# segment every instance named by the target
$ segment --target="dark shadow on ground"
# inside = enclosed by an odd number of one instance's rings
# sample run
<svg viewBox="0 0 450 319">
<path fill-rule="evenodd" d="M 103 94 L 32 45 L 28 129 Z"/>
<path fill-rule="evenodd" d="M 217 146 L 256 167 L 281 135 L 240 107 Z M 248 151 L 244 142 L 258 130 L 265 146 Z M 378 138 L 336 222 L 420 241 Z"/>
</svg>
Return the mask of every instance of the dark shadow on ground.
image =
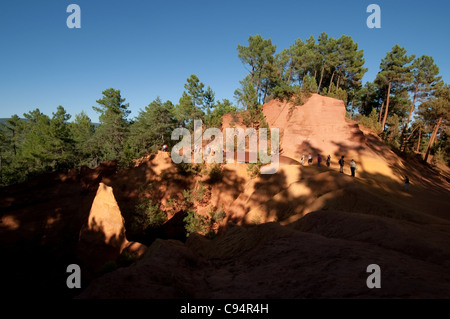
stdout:
<svg viewBox="0 0 450 319">
<path fill-rule="evenodd" d="M 78 241 L 78 235 L 82 226 L 87 220 L 91 206 L 97 190 L 98 184 L 102 179 L 115 173 L 117 165 L 113 162 L 101 164 L 96 170 L 83 167 L 79 170 L 60 171 L 41 175 L 24 183 L 1 188 L 0 207 L 2 214 L 3 222 L 0 226 L 0 248 L 2 255 L 1 269 L 2 277 L 1 285 L 5 295 L 10 298 L 20 297 L 24 299 L 59 298 L 69 298 L 78 293 L 67 288 L 66 283 L 67 275 L 66 270 L 69 264 L 78 263 L 76 252 Z M 12 220 L 12 224 L 6 224 L 5 220 Z"/>
</svg>

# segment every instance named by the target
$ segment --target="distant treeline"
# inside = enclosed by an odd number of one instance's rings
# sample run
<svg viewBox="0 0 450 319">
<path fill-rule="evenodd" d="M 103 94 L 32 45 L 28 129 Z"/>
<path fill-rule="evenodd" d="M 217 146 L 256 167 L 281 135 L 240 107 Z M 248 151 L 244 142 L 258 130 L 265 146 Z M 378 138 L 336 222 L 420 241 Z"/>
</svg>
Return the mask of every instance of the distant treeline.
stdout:
<svg viewBox="0 0 450 319">
<path fill-rule="evenodd" d="M 235 112 L 236 109 L 229 100 L 215 101 L 215 94 L 209 86 L 205 91 L 204 86 L 194 74 L 187 81 L 184 92 L 176 106 L 170 101 L 163 102 L 159 97 L 152 102 L 133 119 L 129 119 L 129 105 L 121 95 L 120 91 L 112 88 L 105 90 L 101 99 L 97 100 L 98 105 L 92 108 L 99 113 L 99 124 L 95 125 L 84 112 L 78 113 L 70 123 L 71 115 L 67 113 L 63 106 L 59 106 L 51 117 L 42 113 L 37 109 L 24 114 L 24 118 L 14 115 L 0 124 L 0 170 L 1 186 L 24 181 L 31 176 L 44 172 L 83 166 L 96 167 L 100 162 L 115 160 L 122 166 L 127 166 L 135 159 L 161 148 L 162 144 L 171 144 L 171 133 L 177 127 L 181 126 L 191 128 L 193 119 L 200 118 L 209 127 L 217 127 L 221 125 L 221 119 L 224 114 Z"/>
<path fill-rule="evenodd" d="M 125 167 L 133 160 L 161 148 L 163 144 L 172 144 L 170 136 L 173 129 L 180 126 L 192 129 L 194 119 L 201 119 L 206 127 L 220 127 L 222 115 L 246 110 L 243 117 L 245 124 L 256 123 L 260 126 L 266 126 L 260 105 L 274 98 L 294 101 L 299 105 L 312 92 L 341 99 L 345 102 L 349 116 L 379 133 L 387 143 L 403 152 L 424 152 L 426 161 L 430 153 L 445 163 L 450 158 L 449 133 L 450 87 L 441 80 L 438 69 L 432 57 L 408 55 L 403 47 L 395 45 L 380 62 L 380 70 L 373 82 L 360 83 L 366 71 L 363 52 L 350 36 L 343 35 L 337 40 L 322 32 L 316 41 L 313 36 L 304 41 L 299 39 L 291 46 L 276 54 L 276 45 L 258 35 L 249 37 L 247 46 L 237 45 L 238 56 L 249 71 L 234 94 L 238 106 L 226 99 L 216 101 L 214 91 L 203 84 L 194 73 L 188 78 L 178 105 L 158 98 L 145 107 L 135 118 L 129 120 L 130 110 L 119 90 L 111 88 L 106 90 L 93 108 L 99 115 L 99 124 L 94 124 L 84 112 L 77 114 L 72 121 L 63 106 L 58 106 L 52 116 L 45 115 L 37 109 L 24 114 L 22 119 L 17 114 L 0 122 L 0 185 L 7 185 L 23 181 L 29 177 L 43 172 L 85 166 L 95 167 L 102 161 L 116 160 Z"/>
</svg>

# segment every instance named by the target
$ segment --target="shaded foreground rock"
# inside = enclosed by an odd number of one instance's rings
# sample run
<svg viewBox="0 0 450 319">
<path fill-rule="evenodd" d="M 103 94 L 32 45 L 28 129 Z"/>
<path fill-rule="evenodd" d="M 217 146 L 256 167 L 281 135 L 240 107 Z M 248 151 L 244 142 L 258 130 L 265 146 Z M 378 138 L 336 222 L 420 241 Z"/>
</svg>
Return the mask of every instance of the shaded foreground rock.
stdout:
<svg viewBox="0 0 450 319">
<path fill-rule="evenodd" d="M 305 219 L 288 226 L 282 226 L 276 223 L 263 224 L 248 228 L 233 226 L 222 235 L 210 240 L 197 236 L 190 236 L 186 244 L 176 241 L 158 240 L 151 245 L 141 260 L 131 266 L 119 269 L 95 280 L 78 298 L 450 298 L 450 272 L 448 248 L 438 249 L 450 238 L 449 232 L 415 225 L 402 226 L 398 221 L 389 218 L 376 224 L 385 231 L 372 231 L 374 221 L 371 217 L 353 213 L 322 212 L 310 213 Z M 381 289 L 369 289 L 365 283 L 369 274 L 366 270 L 369 264 L 378 264 L 381 268 Z M 409 241 L 405 234 L 413 230 L 417 235 L 426 236 L 430 241 L 429 247 L 418 241 Z M 340 225 L 359 225 L 358 231 L 350 232 L 345 228 L 340 233 L 338 225 L 334 230 L 328 226 L 336 222 Z M 376 244 L 381 239 L 381 245 Z M 383 244 L 382 237 L 386 238 Z"/>
<path fill-rule="evenodd" d="M 125 221 L 121 214 L 120 209 L 115 199 L 112 188 L 100 182 L 99 186 L 91 208 L 87 222 L 82 228 L 79 235 L 79 243 L 77 248 L 78 258 L 81 263 L 84 271 L 88 270 L 94 273 L 100 272 L 105 263 L 111 261 L 116 261 L 120 254 L 125 250 L 138 256 L 142 255 L 145 252 L 146 246 L 142 244 L 128 241 L 125 232 Z"/>
</svg>

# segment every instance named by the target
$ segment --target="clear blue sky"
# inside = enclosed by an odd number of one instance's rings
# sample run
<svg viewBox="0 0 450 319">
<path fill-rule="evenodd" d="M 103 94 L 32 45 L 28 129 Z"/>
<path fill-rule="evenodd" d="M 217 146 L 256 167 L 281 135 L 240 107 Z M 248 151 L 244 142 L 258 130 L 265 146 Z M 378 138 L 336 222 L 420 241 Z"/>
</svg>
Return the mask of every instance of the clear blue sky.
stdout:
<svg viewBox="0 0 450 319">
<path fill-rule="evenodd" d="M 450 43 L 450 1 L 432 0 L 423 1 L 377 0 L 276 1 L 254 0 L 199 1 L 106 0 L 1 0 L 0 5 L 0 118 L 17 114 L 22 117 L 24 113 L 37 108 L 50 117 L 60 104 L 73 116 L 83 110 L 97 123 L 99 115 L 91 109 L 103 90 L 111 87 L 119 90 L 130 105 L 131 118 L 157 97 L 177 103 L 183 91 L 186 78 L 195 73 L 203 83 L 215 91 L 217 99 L 227 98 L 234 102 L 233 93 L 247 72 L 237 56 L 237 44 L 246 45 L 249 35 L 260 34 L 277 45 L 277 52 L 290 46 L 298 38 L 305 39 L 312 35 L 316 38 L 322 31 L 337 39 L 343 34 L 350 35 L 363 51 L 368 70 L 363 81 L 372 81 L 379 69 L 379 62 L 396 43 L 406 48 L 409 54 L 433 56 L 445 81 L 450 83 Z M 66 26 L 67 6 L 73 2 L 81 7 L 81 29 L 70 29 Z M 381 29 L 368 29 L 366 8 L 371 2 L 381 6 Z"/>
</svg>

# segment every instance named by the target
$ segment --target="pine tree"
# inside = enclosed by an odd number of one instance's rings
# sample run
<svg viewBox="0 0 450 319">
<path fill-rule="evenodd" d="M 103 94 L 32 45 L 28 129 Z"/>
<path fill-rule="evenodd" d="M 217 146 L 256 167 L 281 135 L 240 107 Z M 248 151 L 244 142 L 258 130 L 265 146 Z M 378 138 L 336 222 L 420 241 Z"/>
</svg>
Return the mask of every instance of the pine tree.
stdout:
<svg viewBox="0 0 450 319">
<path fill-rule="evenodd" d="M 178 124 L 189 129 L 193 129 L 193 121 L 196 119 L 202 119 L 204 113 L 199 107 L 195 106 L 193 102 L 191 97 L 184 91 L 181 98 L 180 98 L 178 103 L 175 108 L 175 117 L 178 122 Z"/>
<path fill-rule="evenodd" d="M 271 39 L 263 39 L 260 34 L 255 36 L 249 36 L 248 41 L 249 45 L 247 46 L 238 45 L 238 56 L 244 65 L 248 65 L 250 68 L 250 80 L 256 92 L 257 100 L 261 100 L 262 94 L 260 92 L 264 90 L 263 81 L 264 77 L 270 72 L 269 68 L 273 68 L 275 61 L 274 55 L 276 50 L 276 45 L 272 45 Z"/>
<path fill-rule="evenodd" d="M 368 117 L 374 111 L 372 110 L 377 110 L 379 106 L 378 92 L 377 87 L 373 82 L 366 82 L 364 86 L 360 87 L 355 94 L 354 102 L 358 109 L 358 113 Z"/>
<path fill-rule="evenodd" d="M 309 73 L 310 75 L 314 77 L 316 84 L 318 83 L 317 78 L 322 62 L 322 56 L 318 52 L 316 48 L 316 42 L 312 34 L 306 41 L 304 50 L 302 55 L 300 59 L 300 65 L 305 68 L 305 73 Z M 300 80 L 300 74 L 299 76 L 299 82 Z"/>
<path fill-rule="evenodd" d="M 320 75 L 320 79 L 318 83 L 318 88 L 316 93 L 319 93 L 322 87 L 322 84 L 325 72 L 329 72 L 333 65 L 337 64 L 337 43 L 336 39 L 332 38 L 328 38 L 328 35 L 322 31 L 318 38 L 318 43 L 316 47 L 316 51 L 317 55 L 321 57 Z"/>
<path fill-rule="evenodd" d="M 252 83 L 251 78 L 252 77 L 248 76 L 241 81 L 240 80 L 241 88 L 236 90 L 235 90 L 234 94 L 235 100 L 236 98 L 237 103 L 243 106 L 244 110 L 249 110 L 253 109 L 258 108 L 258 101 L 257 92 Z"/>
<path fill-rule="evenodd" d="M 432 148 L 434 143 L 435 143 L 440 130 L 447 127 L 447 124 L 450 118 L 450 86 L 446 84 L 439 87 L 432 98 L 422 103 L 419 107 L 419 114 L 424 121 L 425 125 L 432 129 L 431 135 L 428 144 L 424 160 L 427 161 Z"/>
<path fill-rule="evenodd" d="M 125 99 L 121 97 L 120 90 L 116 90 L 112 88 L 102 91 L 103 97 L 95 102 L 99 103 L 99 107 L 93 106 L 93 109 L 100 114 L 99 118 L 100 124 L 95 133 L 93 141 L 98 149 L 97 156 L 99 160 L 103 161 L 116 160 L 120 160 L 123 153 L 124 144 L 127 137 L 129 125 L 127 118 L 130 112 L 128 109 L 129 104 L 124 104 Z"/>
<path fill-rule="evenodd" d="M 53 169 L 55 165 L 51 148 L 49 141 L 52 137 L 50 131 L 50 119 L 46 114 L 41 113 L 39 109 L 34 110 L 24 114 L 26 121 L 24 132 L 25 133 L 23 146 L 22 144 L 20 155 L 26 166 L 25 174 L 37 173 Z"/>
<path fill-rule="evenodd" d="M 201 107 L 203 102 L 204 92 L 203 87 L 204 89 L 204 83 L 200 82 L 198 77 L 194 74 L 192 74 L 187 80 L 187 82 L 184 87 L 187 91 L 187 93 L 191 99 L 192 103 L 194 107 Z"/>
<path fill-rule="evenodd" d="M 25 123 L 19 118 L 17 114 L 15 114 L 10 118 L 6 120 L 4 125 L 4 129 L 6 132 L 5 138 L 7 136 L 11 137 L 10 138 L 11 144 L 14 156 L 17 156 L 18 150 L 20 147 L 20 145 L 23 141 L 23 132 Z"/>
<path fill-rule="evenodd" d="M 402 135 L 402 139 L 401 152 L 403 152 L 405 148 L 406 144 L 406 131 L 408 127 L 413 113 L 415 109 L 415 105 L 416 101 L 420 102 L 426 100 L 430 96 L 440 83 L 441 78 L 442 77 L 438 76 L 439 72 L 439 68 L 434 62 L 433 58 L 429 56 L 424 55 L 414 60 L 413 65 L 413 80 L 409 90 L 413 92 L 413 101 L 410 108 L 407 121 L 403 129 Z"/>
<path fill-rule="evenodd" d="M 211 127 L 220 127 L 222 124 L 222 118 L 225 114 L 229 113 L 234 114 L 237 110 L 235 106 L 234 107 L 228 99 L 222 99 L 224 100 L 220 101 L 216 104 L 214 109 L 211 114 Z"/>
<path fill-rule="evenodd" d="M 74 121 L 70 123 L 71 134 L 75 144 L 75 148 L 74 150 L 76 159 L 75 164 L 77 166 L 86 165 L 90 165 L 94 158 L 95 150 L 93 146 L 92 138 L 95 131 L 95 127 L 91 120 L 83 110 L 80 114 L 75 115 Z"/>
<path fill-rule="evenodd" d="M 289 54 L 291 57 L 291 65 L 289 71 L 289 75 L 293 83 L 297 78 L 299 86 L 303 85 L 302 81 L 304 77 L 308 72 L 311 68 L 313 61 L 310 57 L 310 55 L 315 54 L 314 49 L 314 44 L 315 40 L 312 38 L 313 43 L 312 47 L 308 46 L 308 43 L 303 42 L 301 39 L 297 39 L 294 43 L 289 49 Z"/>
<path fill-rule="evenodd" d="M 280 53 L 276 54 L 275 59 L 276 66 L 277 70 L 280 74 L 281 78 L 284 83 L 290 84 L 293 82 L 294 68 L 293 46 L 292 46 L 288 49 L 283 49 Z M 304 43 L 300 41 L 302 44 Z"/>
<path fill-rule="evenodd" d="M 358 50 L 358 44 L 354 42 L 350 36 L 342 35 L 337 41 L 337 59 L 338 63 L 336 69 L 336 90 L 342 89 L 347 91 L 350 100 L 354 99 L 354 94 L 362 84 L 361 80 L 368 69 L 363 67 L 365 60 L 363 56 L 363 50 Z"/>
<path fill-rule="evenodd" d="M 261 86 L 261 103 L 267 103 L 267 97 L 271 96 L 275 88 L 280 86 L 287 85 L 287 83 L 283 81 L 280 70 L 278 68 L 275 60 L 272 56 L 271 58 L 266 64 L 264 68 L 262 73 Z"/>
<path fill-rule="evenodd" d="M 317 84 L 315 80 L 315 78 L 308 74 L 305 74 L 302 80 L 302 92 L 303 90 L 306 94 L 307 95 L 314 92 L 314 93 L 317 92 Z"/>
<path fill-rule="evenodd" d="M 73 167 L 75 158 L 74 153 L 75 143 L 72 137 L 71 132 L 68 121 L 71 117 L 62 106 L 58 106 L 57 110 L 50 119 L 49 138 L 48 142 L 52 158 L 55 162 L 55 168 L 68 168 Z"/>
<path fill-rule="evenodd" d="M 380 64 L 380 70 L 378 77 L 382 78 L 388 85 L 387 95 L 386 99 L 384 117 L 382 123 L 382 129 L 384 130 L 385 125 L 389 110 L 390 97 L 392 86 L 401 87 L 406 85 L 412 81 L 413 75 L 411 71 L 412 66 L 410 64 L 415 57 L 414 55 L 408 56 L 406 54 L 406 49 L 396 44 L 391 51 L 386 54 L 385 58 L 383 58 Z"/>
<path fill-rule="evenodd" d="M 206 117 L 205 121 L 207 126 L 210 126 L 211 118 L 211 114 L 212 110 L 215 106 L 215 94 L 213 90 L 212 90 L 210 86 L 209 85 L 203 95 L 203 104 L 206 111 Z"/>
<path fill-rule="evenodd" d="M 2 136 L 0 147 L 1 151 L 1 185 L 7 185 L 19 182 L 24 181 L 30 168 L 22 156 L 22 150 L 26 135 L 26 121 L 20 118 L 16 115 L 14 115 L 5 121 L 5 123 L 0 124 L 0 133 Z"/>
<path fill-rule="evenodd" d="M 133 149 L 136 157 L 143 156 L 148 153 L 157 149 L 161 149 L 163 144 L 168 144 L 171 140 L 171 133 L 176 126 L 176 122 L 174 116 L 174 105 L 169 101 L 163 103 L 159 97 L 157 98 L 142 110 L 140 112 L 131 127 L 128 143 Z"/>
</svg>

